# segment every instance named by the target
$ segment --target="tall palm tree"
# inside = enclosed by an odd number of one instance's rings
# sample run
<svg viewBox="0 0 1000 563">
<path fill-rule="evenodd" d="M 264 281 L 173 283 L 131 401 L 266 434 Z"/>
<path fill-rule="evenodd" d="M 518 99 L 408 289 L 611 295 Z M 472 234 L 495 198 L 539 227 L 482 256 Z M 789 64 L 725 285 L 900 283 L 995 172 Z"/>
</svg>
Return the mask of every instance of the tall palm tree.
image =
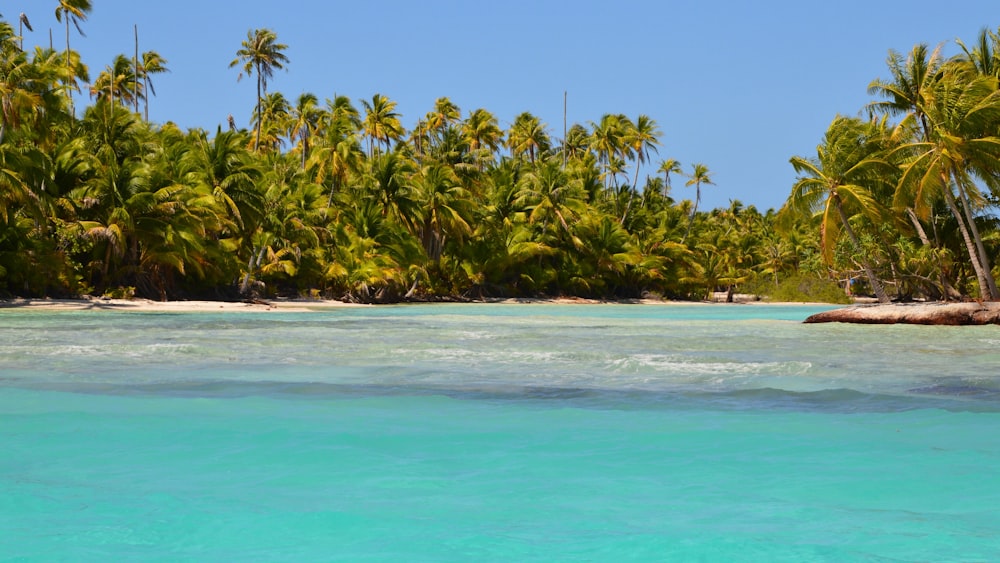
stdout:
<svg viewBox="0 0 1000 563">
<path fill-rule="evenodd" d="M 26 53 L 16 48 L 2 48 L 0 52 L 0 142 L 2 142 L 9 127 L 16 127 L 20 125 L 21 117 L 35 112 L 42 104 L 42 100 L 38 86 L 35 82 L 37 68 L 29 59 Z"/>
<path fill-rule="evenodd" d="M 472 112 L 461 125 L 462 134 L 481 171 L 485 164 L 493 161 L 494 154 L 503 143 L 503 133 L 495 116 L 487 110 L 480 108 Z"/>
<path fill-rule="evenodd" d="M 965 61 L 972 65 L 978 73 L 984 76 L 1000 77 L 1000 34 L 984 27 L 977 36 L 976 40 L 971 49 L 959 39 L 955 40 L 963 52 Z"/>
<path fill-rule="evenodd" d="M 28 18 L 26 14 L 22 12 L 19 17 L 19 30 L 18 35 L 20 38 L 20 48 L 23 52 L 24 47 L 23 44 L 23 28 L 27 28 L 28 30 L 33 32 L 33 29 Z"/>
<path fill-rule="evenodd" d="M 305 169 L 310 147 L 310 140 L 319 128 L 322 112 L 318 105 L 318 99 L 313 93 L 303 93 L 296 99 L 296 103 L 290 108 L 287 133 L 290 139 L 296 142 L 300 155 L 301 168 Z"/>
<path fill-rule="evenodd" d="M 549 159 L 540 163 L 540 165 L 520 179 L 516 204 L 526 210 L 528 222 L 554 226 L 556 230 L 564 233 L 575 246 L 579 246 L 579 241 L 574 235 L 569 223 L 576 221 L 587 209 L 585 194 L 577 181 L 561 168 L 561 159 Z"/>
<path fill-rule="evenodd" d="M 323 185 L 330 181 L 327 207 L 331 207 L 334 196 L 342 186 L 346 185 L 350 174 L 359 170 L 363 159 L 363 151 L 358 135 L 361 120 L 347 97 L 338 97 L 335 101 L 327 100 L 328 110 L 321 115 L 323 123 L 319 130 L 318 141 L 307 162 L 307 166 L 313 172 L 315 181 Z"/>
<path fill-rule="evenodd" d="M 463 188 L 453 169 L 447 166 L 435 163 L 423 167 L 413 178 L 415 194 L 421 208 L 418 233 L 428 257 L 436 264 L 440 262 L 445 244 L 449 238 L 460 242 L 472 232 L 468 218 L 471 214 L 471 200 L 468 191 Z"/>
<path fill-rule="evenodd" d="M 279 91 L 266 94 L 261 103 L 259 113 L 255 112 L 252 118 L 258 132 L 259 140 L 258 152 L 278 152 L 284 140 L 283 136 L 288 132 L 286 126 L 292 107 L 283 93 Z"/>
<path fill-rule="evenodd" d="M 155 51 L 147 51 L 142 53 L 139 68 L 140 77 L 143 82 L 144 102 L 144 120 L 149 121 L 149 94 L 156 95 L 155 88 L 150 75 L 165 73 L 170 71 L 166 65 L 168 61 Z"/>
<path fill-rule="evenodd" d="M 609 173 L 614 166 L 615 159 L 619 159 L 619 155 L 624 155 L 626 145 L 625 136 L 625 125 L 621 119 L 626 116 L 615 114 L 604 114 L 598 123 L 591 122 L 591 131 L 590 146 L 595 151 L 599 163 L 603 164 L 604 185 L 607 189 L 614 175 Z"/>
<path fill-rule="evenodd" d="M 362 104 L 365 110 L 365 114 L 362 124 L 364 132 L 369 138 L 369 155 L 374 155 L 376 142 L 380 148 L 383 142 L 387 150 L 393 140 L 400 140 L 406 132 L 395 110 L 398 103 L 381 94 L 374 94 L 370 103 L 362 99 Z"/>
<path fill-rule="evenodd" d="M 58 0 L 58 5 L 55 11 L 55 16 L 58 22 L 65 20 L 66 26 L 66 63 L 68 69 L 72 69 L 72 58 L 70 52 L 70 22 L 74 25 L 81 36 L 85 36 L 80 25 L 80 21 L 86 21 L 89 13 L 92 9 L 91 0 Z M 68 88 L 67 91 L 69 98 L 71 113 L 73 113 L 72 88 Z M 70 71 L 71 76 L 78 73 Z"/>
<path fill-rule="evenodd" d="M 698 206 L 700 202 L 700 188 L 702 184 L 711 185 L 715 185 L 711 178 L 711 173 L 706 165 L 701 163 L 697 163 L 692 166 L 692 172 L 688 180 L 685 185 L 689 187 L 693 185 L 696 187 L 696 198 L 690 215 L 688 224 L 682 242 L 688 237 L 692 225 L 697 212 Z"/>
<path fill-rule="evenodd" d="M 673 158 L 669 158 L 662 161 L 657 171 L 664 173 L 664 198 L 670 195 L 671 187 L 670 174 L 678 174 L 682 173 L 682 166 L 680 162 Z"/>
<path fill-rule="evenodd" d="M 957 223 L 979 283 L 980 295 L 985 299 L 1000 300 L 1000 292 L 991 271 L 990 259 L 976 225 L 974 211 L 983 206 L 983 198 L 972 177 L 978 178 L 996 193 L 1000 190 L 999 168 L 1000 156 L 1000 137 L 996 136 L 996 124 L 1000 122 L 1000 93 L 997 77 L 981 75 L 960 64 L 950 64 L 945 66 L 925 97 L 921 109 L 928 125 L 926 137 L 902 145 L 896 152 L 907 158 L 896 194 L 896 206 L 912 205 L 918 214 L 926 214 L 933 201 L 943 198 Z"/>
<path fill-rule="evenodd" d="M 527 154 L 531 163 L 534 164 L 537 155 L 548 150 L 550 146 L 550 139 L 544 124 L 535 116 L 528 112 L 523 112 L 516 117 L 507 135 L 507 144 L 513 157 L 522 157 Z"/>
<path fill-rule="evenodd" d="M 626 132 L 626 141 L 635 157 L 636 164 L 632 186 L 635 190 L 638 185 L 638 177 L 640 166 L 646 162 L 649 158 L 649 151 L 657 151 L 656 147 L 659 143 L 659 137 L 661 133 L 655 120 L 646 115 L 641 114 Z"/>
<path fill-rule="evenodd" d="M 111 65 L 107 66 L 97 77 L 91 87 L 91 95 L 100 100 L 107 99 L 112 107 L 117 102 L 124 107 L 138 101 L 134 98 L 144 98 L 145 96 L 141 89 L 135 89 L 133 85 L 137 84 L 132 61 L 124 55 L 120 54 L 115 57 Z"/>
<path fill-rule="evenodd" d="M 228 67 L 242 66 L 238 81 L 244 76 L 256 75 L 257 81 L 257 97 L 256 114 L 261 116 L 261 105 L 267 89 L 267 81 L 272 77 L 275 70 L 281 69 L 290 61 L 284 53 L 288 46 L 277 42 L 277 37 L 274 31 L 262 28 L 248 31 L 247 38 L 241 43 L 242 47 L 237 51 L 235 59 L 230 63 Z M 259 148 L 262 122 L 258 120 L 254 145 L 255 152 Z"/>
<path fill-rule="evenodd" d="M 821 217 L 821 244 L 826 262 L 832 263 L 834 246 L 842 229 L 848 236 L 857 254 L 870 284 L 880 302 L 887 303 L 889 299 L 875 273 L 850 222 L 848 212 L 861 214 L 875 221 L 884 216 L 884 210 L 871 195 L 872 186 L 890 177 L 891 165 L 878 157 L 884 146 L 878 126 L 855 119 L 837 116 L 828 129 L 822 144 L 818 146 L 816 159 L 793 157 L 790 162 L 799 175 L 788 201 L 781 212 L 786 218 L 794 215 L 810 214 L 818 209 Z"/>
</svg>

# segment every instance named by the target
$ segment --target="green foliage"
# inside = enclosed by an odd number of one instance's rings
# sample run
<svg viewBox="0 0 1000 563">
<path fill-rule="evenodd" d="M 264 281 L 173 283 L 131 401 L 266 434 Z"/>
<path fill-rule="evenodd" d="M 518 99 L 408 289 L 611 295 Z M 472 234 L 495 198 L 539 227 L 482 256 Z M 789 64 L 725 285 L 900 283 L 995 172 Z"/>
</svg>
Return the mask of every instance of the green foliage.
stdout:
<svg viewBox="0 0 1000 563">
<path fill-rule="evenodd" d="M 841 304 L 852 303 L 851 299 L 839 285 L 832 280 L 808 275 L 796 275 L 783 280 L 776 286 L 765 284 L 758 285 L 759 295 L 772 302 L 811 302 Z"/>
<path fill-rule="evenodd" d="M 149 123 L 138 110 L 154 91 L 150 77 L 167 69 L 156 51 L 144 53 L 138 69 L 127 56 L 114 57 L 92 83 L 78 53 L 70 49 L 22 51 L 8 23 L 0 22 L 0 294 L 40 296 L 90 294 L 155 298 L 319 295 L 363 302 L 526 296 L 579 296 L 614 299 L 651 295 L 700 300 L 715 292 L 761 294 L 773 300 L 844 302 L 847 298 L 833 280 L 854 278 L 873 289 L 884 283 L 900 298 L 989 295 L 989 259 L 1000 247 L 994 207 L 1000 194 L 1000 97 L 994 61 L 1000 34 L 988 33 L 962 57 L 947 61 L 924 48 L 889 57 L 891 80 L 872 82 L 870 112 L 885 119 L 835 118 L 813 157 L 791 159 L 800 176 L 782 212 L 762 211 L 733 199 L 727 208 L 700 211 L 701 188 L 715 184 L 706 164 L 689 164 L 689 175 L 673 157 L 651 162 L 664 134 L 650 117 L 605 113 L 595 121 L 573 124 L 560 140 L 531 112 L 520 113 L 506 131 L 486 108 L 464 111 L 444 96 L 408 131 L 394 101 L 379 92 L 354 104 L 346 95 L 324 101 L 308 91 L 295 96 L 267 91 L 267 80 L 287 65 L 286 48 L 269 29 L 251 30 L 230 65 L 258 82 L 251 131 L 220 128 L 213 133 Z M 75 25 L 87 19 L 89 1 L 60 0 L 59 14 Z M 92 84 L 96 101 L 76 113 L 71 95 L 81 82 Z M 677 176 L 686 176 L 685 199 L 670 189 Z M 644 163 L 657 171 L 640 185 L 639 171 Z"/>
</svg>

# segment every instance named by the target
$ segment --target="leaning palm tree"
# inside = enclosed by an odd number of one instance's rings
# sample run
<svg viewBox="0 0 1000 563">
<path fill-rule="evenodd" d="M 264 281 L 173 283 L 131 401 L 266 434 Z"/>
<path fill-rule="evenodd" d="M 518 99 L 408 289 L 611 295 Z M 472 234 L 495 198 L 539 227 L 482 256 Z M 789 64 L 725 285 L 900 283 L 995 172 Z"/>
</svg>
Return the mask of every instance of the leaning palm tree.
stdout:
<svg viewBox="0 0 1000 563">
<path fill-rule="evenodd" d="M 885 146 L 878 125 L 853 118 L 838 116 L 830 125 L 815 158 L 793 157 L 790 161 L 799 176 L 785 205 L 780 212 L 783 220 L 796 215 L 808 215 L 818 211 L 821 221 L 821 243 L 824 259 L 832 264 L 834 247 L 842 230 L 849 237 L 867 278 L 879 301 L 886 304 L 890 301 L 863 250 L 859 239 L 851 225 L 849 213 L 857 213 L 876 221 L 885 215 L 885 211 L 872 196 L 871 188 L 891 176 L 892 166 L 878 156 Z"/>
<path fill-rule="evenodd" d="M 693 185 L 696 187 L 696 198 L 690 215 L 688 224 L 682 242 L 686 240 L 688 236 L 695 217 L 697 213 L 697 209 L 700 202 L 700 188 L 702 184 L 711 185 L 715 185 L 711 178 L 711 173 L 706 165 L 699 163 L 692 165 L 692 173 L 685 185 L 689 187 Z"/>
<path fill-rule="evenodd" d="M 235 59 L 229 64 L 230 68 L 240 65 L 241 69 L 238 80 L 245 76 L 256 75 L 257 81 L 257 96 L 256 115 L 261 115 L 261 104 L 267 89 L 267 80 L 273 76 L 274 70 L 283 68 L 289 60 L 284 53 L 288 45 L 277 43 L 276 33 L 268 29 L 257 29 L 248 31 L 247 39 L 242 42 L 242 48 L 237 51 Z M 258 119 L 254 147 L 255 151 L 259 148 L 262 122 Z"/>
<path fill-rule="evenodd" d="M 975 179 L 982 181 L 996 194 L 1000 189 L 1000 166 L 1000 138 L 996 134 L 996 125 L 1000 120 L 1000 93 L 997 77 L 982 75 L 960 63 L 946 65 L 935 80 L 922 105 L 923 114 L 929 126 L 923 138 L 902 145 L 897 152 L 904 157 L 904 170 L 897 189 L 894 203 L 898 206 L 913 206 L 918 214 L 926 215 L 933 202 L 943 200 L 956 220 L 979 284 L 980 296 L 990 300 L 1000 299 L 1000 294 L 991 271 L 989 256 L 977 227 L 974 212 L 984 206 L 985 198 L 976 185 Z"/>
</svg>

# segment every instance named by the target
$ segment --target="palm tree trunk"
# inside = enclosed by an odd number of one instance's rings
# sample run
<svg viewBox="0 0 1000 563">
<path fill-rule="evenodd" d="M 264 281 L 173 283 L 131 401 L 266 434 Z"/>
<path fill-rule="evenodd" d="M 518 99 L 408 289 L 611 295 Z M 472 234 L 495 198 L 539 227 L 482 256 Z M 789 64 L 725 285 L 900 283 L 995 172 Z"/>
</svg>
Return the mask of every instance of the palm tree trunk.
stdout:
<svg viewBox="0 0 1000 563">
<path fill-rule="evenodd" d="M 134 61 L 134 107 L 135 113 L 139 114 L 139 57 L 138 36 L 137 23 L 134 27 L 135 42 Z"/>
<path fill-rule="evenodd" d="M 963 186 L 959 184 L 958 187 L 959 194 L 972 237 L 976 245 L 980 262 L 989 291 L 989 301 L 995 301 L 1000 299 L 1000 292 L 992 275 L 989 257 L 986 251 L 980 234 L 971 211 L 971 205 L 966 192 Z"/>
<path fill-rule="evenodd" d="M 69 80 L 72 82 L 73 76 L 70 52 L 70 38 L 69 17 L 67 14 L 66 21 L 66 62 Z M 70 84 L 67 88 L 67 92 L 69 100 L 70 115 L 75 117 L 75 111 L 73 104 L 72 85 Z"/>
<path fill-rule="evenodd" d="M 843 225 L 855 249 L 858 253 L 861 261 L 862 266 L 876 296 L 880 303 L 888 303 L 891 301 L 876 276 L 867 258 L 864 254 L 859 240 L 849 223 L 848 217 L 843 209 L 839 196 L 834 196 L 836 208 Z"/>
<path fill-rule="evenodd" d="M 923 227 L 913 209 L 908 206 L 905 211 L 920 239 L 923 246 L 930 246 L 930 242 Z"/>
<path fill-rule="evenodd" d="M 261 133 L 262 117 L 261 113 L 262 99 L 262 78 L 260 74 L 260 66 L 258 63 L 257 74 L 257 127 L 254 146 L 254 152 L 257 152 L 259 148 L 259 144 Z"/>
<path fill-rule="evenodd" d="M 689 235 L 695 217 L 697 212 L 698 205 L 700 201 L 700 184 L 696 184 L 696 200 L 690 216 L 688 224 L 684 235 L 682 238 L 681 243 L 683 244 L 686 240 Z"/>
<path fill-rule="evenodd" d="M 957 221 L 961 233 L 970 257 L 970 261 L 976 274 L 980 290 L 980 295 L 982 298 L 993 299 L 990 290 L 990 285 L 987 280 L 986 274 L 983 268 L 983 264 L 979 259 L 975 243 L 970 235 L 969 230 L 963 217 L 957 205 L 953 194 L 950 187 L 949 178 L 945 177 L 945 187 L 944 192 L 945 200 L 950 210 Z"/>
</svg>

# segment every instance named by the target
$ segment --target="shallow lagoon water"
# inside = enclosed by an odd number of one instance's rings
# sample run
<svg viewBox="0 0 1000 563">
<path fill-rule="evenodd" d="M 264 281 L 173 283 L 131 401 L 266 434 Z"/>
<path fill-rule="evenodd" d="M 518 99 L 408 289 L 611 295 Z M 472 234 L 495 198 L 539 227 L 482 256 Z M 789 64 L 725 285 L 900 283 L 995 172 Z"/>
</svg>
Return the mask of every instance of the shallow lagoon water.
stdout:
<svg viewBox="0 0 1000 563">
<path fill-rule="evenodd" d="M 0 321 L 0 560 L 381 560 L 440 561 L 496 560 L 985 561 L 1000 552 L 1000 328 L 804 325 L 800 321 L 820 308 L 800 306 L 531 305 L 424 305 L 326 310 L 309 313 L 154 313 L 2 311 Z"/>
</svg>

